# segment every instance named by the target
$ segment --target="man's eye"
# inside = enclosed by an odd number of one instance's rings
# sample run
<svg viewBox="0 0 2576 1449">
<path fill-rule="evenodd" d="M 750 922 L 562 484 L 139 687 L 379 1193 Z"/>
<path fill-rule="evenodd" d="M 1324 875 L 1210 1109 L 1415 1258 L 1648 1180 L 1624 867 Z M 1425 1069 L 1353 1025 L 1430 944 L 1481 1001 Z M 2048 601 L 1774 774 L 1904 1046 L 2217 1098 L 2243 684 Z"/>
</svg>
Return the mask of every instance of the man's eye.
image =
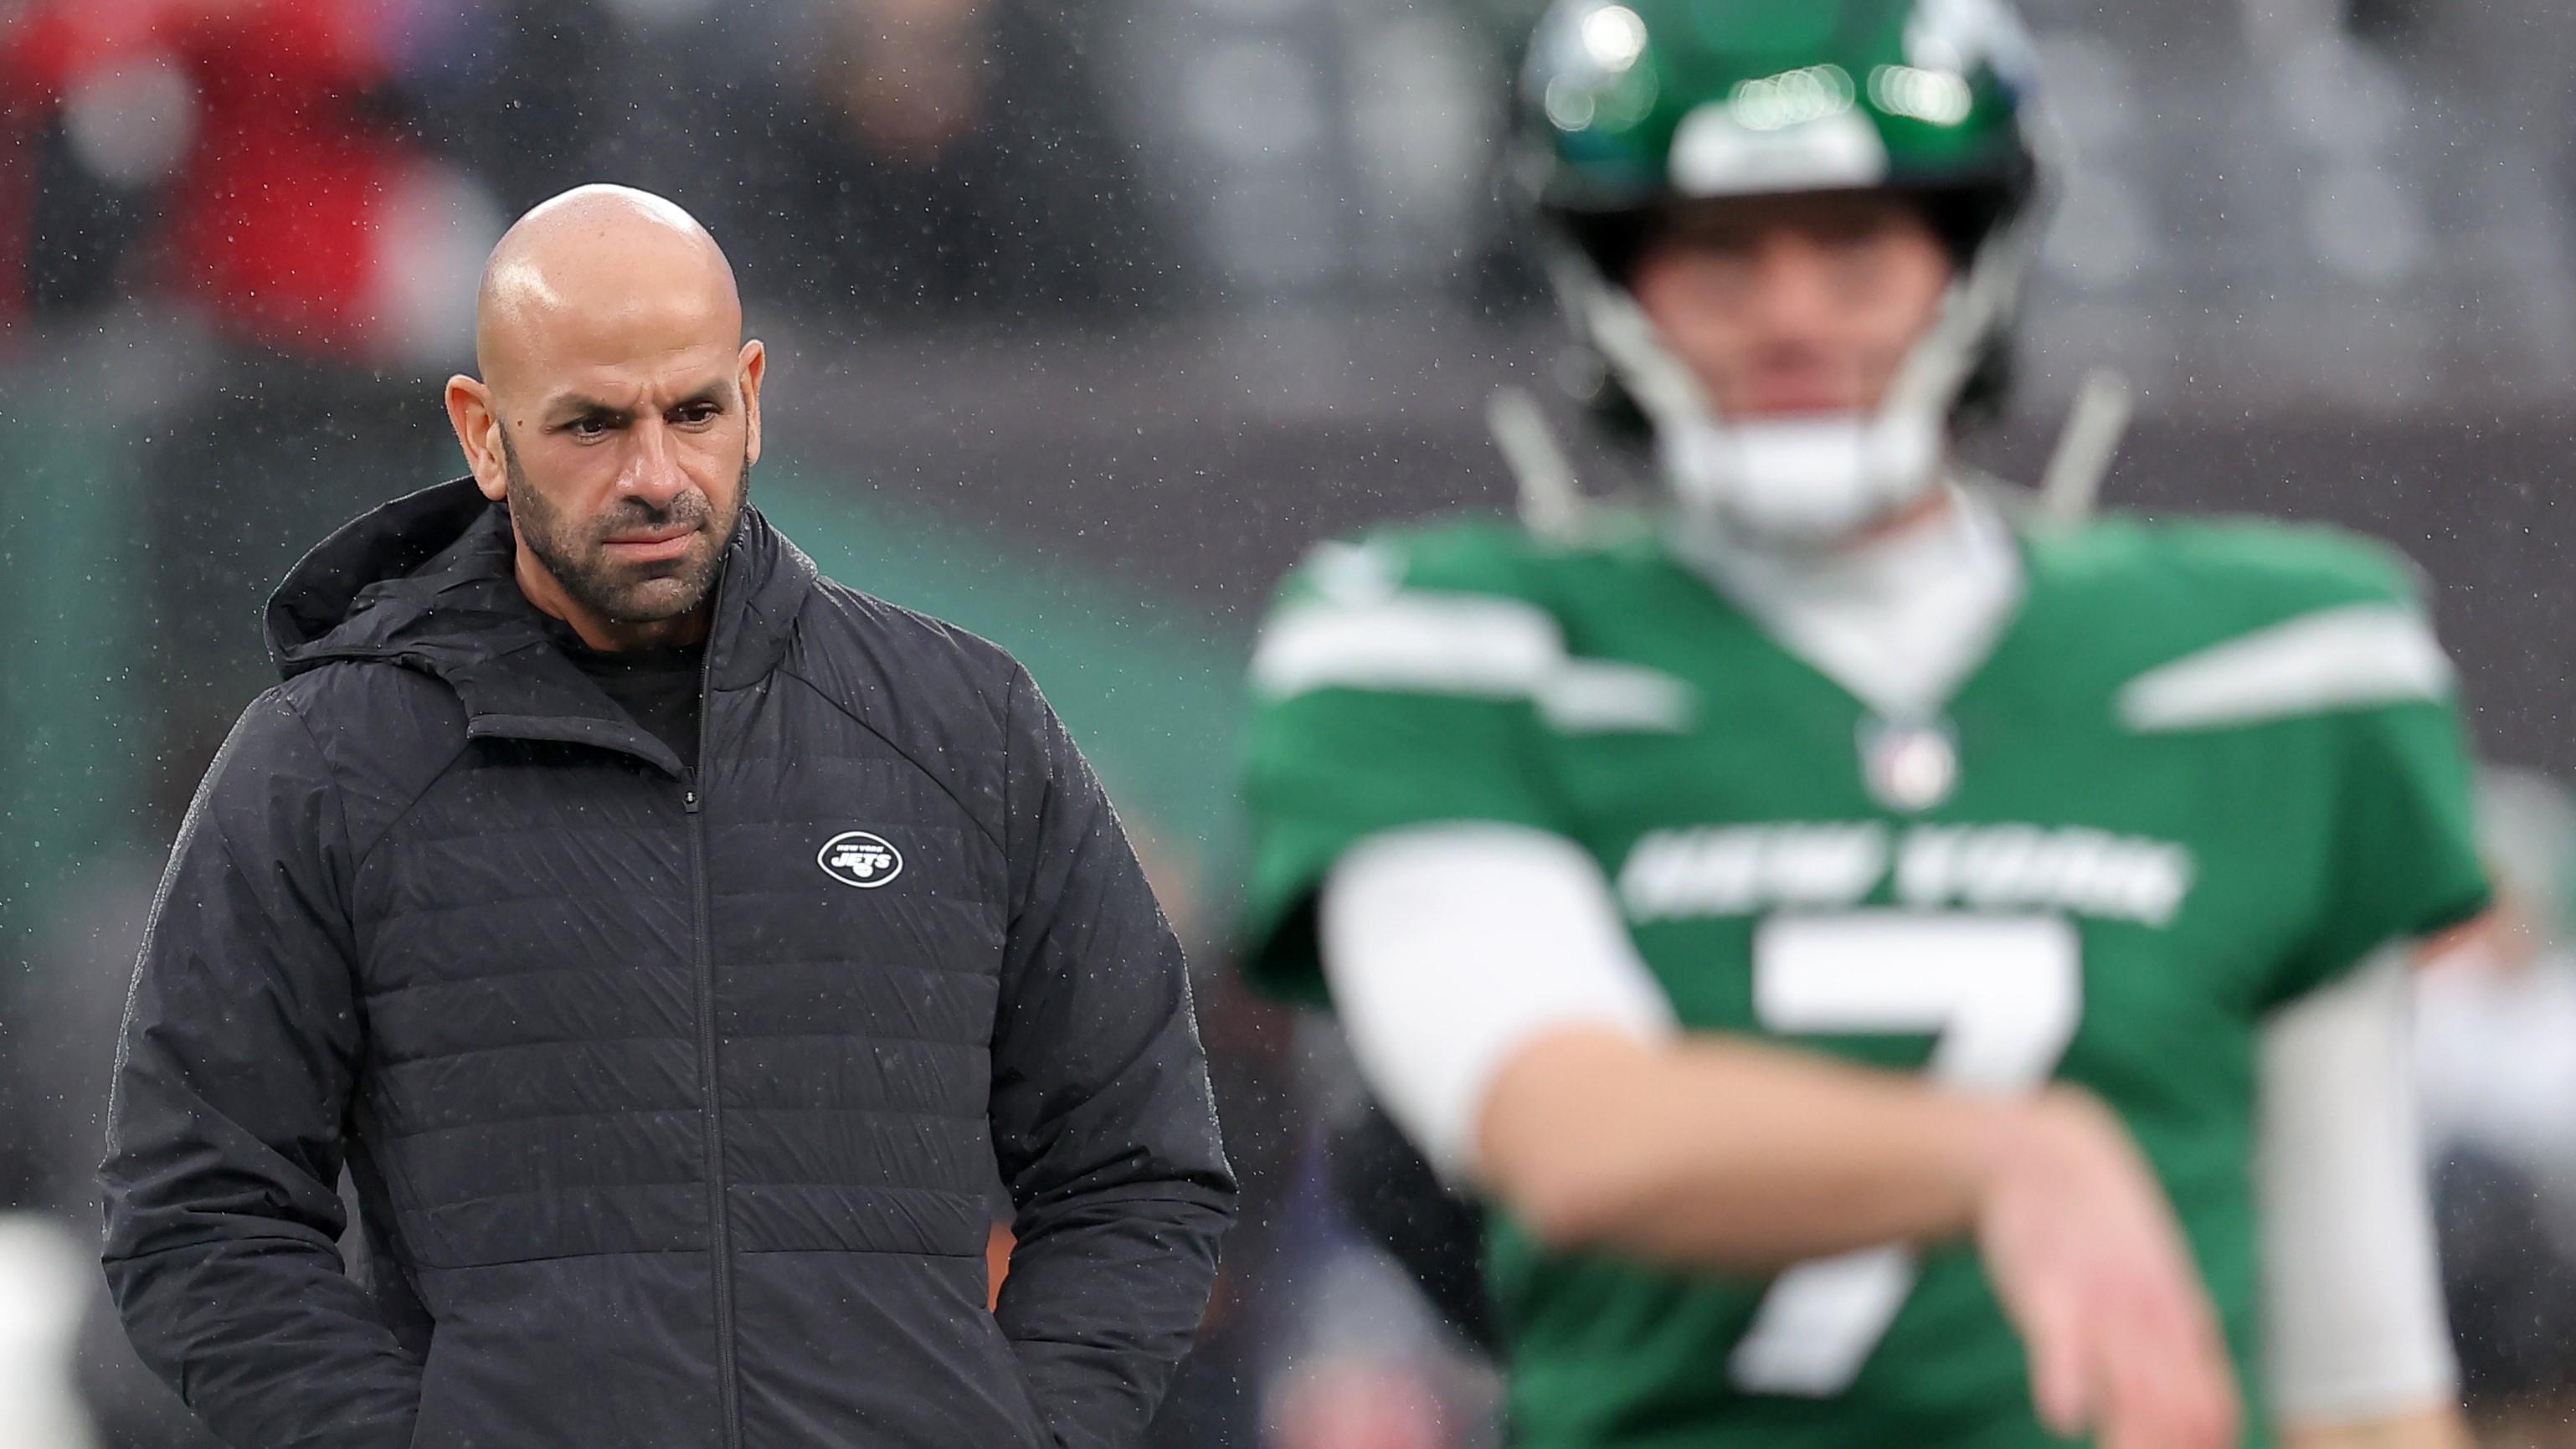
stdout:
<svg viewBox="0 0 2576 1449">
<path fill-rule="evenodd" d="M 578 437 L 593 438 L 604 435 L 608 430 L 608 424 L 604 419 L 594 418 L 584 418 L 574 421 L 570 426 L 570 431 Z"/>
<path fill-rule="evenodd" d="M 713 403 L 699 403 L 682 409 L 680 413 L 680 421 L 690 424 L 701 424 L 712 420 L 718 413 L 718 408 Z"/>
<path fill-rule="evenodd" d="M 1887 243 L 1894 231 L 1890 224 L 1878 217 L 1839 222 L 1819 229 L 1818 235 L 1824 246 L 1846 253 L 1877 249 Z"/>
</svg>

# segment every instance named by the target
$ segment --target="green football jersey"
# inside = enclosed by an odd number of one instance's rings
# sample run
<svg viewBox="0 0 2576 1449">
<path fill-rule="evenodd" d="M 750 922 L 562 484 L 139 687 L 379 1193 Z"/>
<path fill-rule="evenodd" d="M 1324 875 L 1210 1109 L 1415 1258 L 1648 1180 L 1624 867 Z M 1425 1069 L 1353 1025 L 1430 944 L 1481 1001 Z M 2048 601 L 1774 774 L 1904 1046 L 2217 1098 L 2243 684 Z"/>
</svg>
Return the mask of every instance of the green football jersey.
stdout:
<svg viewBox="0 0 2576 1449">
<path fill-rule="evenodd" d="M 1688 1030 L 1759 1035 L 1988 1089 L 2063 1079 L 2097 1092 L 2131 1129 L 2177 1208 L 2248 1387 L 2251 1443 L 2268 1442 L 2258 1369 L 2257 1238 L 2250 1176 L 2258 1031 L 2267 1014 L 2393 941 L 2442 930 L 2483 910 L 2487 893 L 2472 841 L 2467 760 L 2445 663 L 2398 558 L 2345 535 L 2272 523 L 2115 521 L 2020 539 L 2026 589 L 1989 653 L 1936 718 L 1885 720 L 1773 638 L 1650 534 L 1570 549 L 1494 524 L 1403 531 L 1323 549 L 1289 582 L 1256 653 L 1247 770 L 1255 839 L 1243 958 L 1257 985 L 1323 1004 L 1312 896 L 1339 853 L 1372 832 L 1439 821 L 1502 821 L 1554 831 L 1584 846 L 1611 881 L 1638 948 Z M 1487 1244 L 1489 1282 L 1507 1331 L 1512 1432 L 1529 1449 L 1879 1449 L 1892 1444 L 2012 1449 L 2055 1444 L 2028 1406 L 2025 1359 L 1970 1246 L 1881 1250 L 1801 1265 L 1771 1279 L 1671 1272 L 1602 1252 L 1547 1252 L 1498 1211 Z"/>
</svg>

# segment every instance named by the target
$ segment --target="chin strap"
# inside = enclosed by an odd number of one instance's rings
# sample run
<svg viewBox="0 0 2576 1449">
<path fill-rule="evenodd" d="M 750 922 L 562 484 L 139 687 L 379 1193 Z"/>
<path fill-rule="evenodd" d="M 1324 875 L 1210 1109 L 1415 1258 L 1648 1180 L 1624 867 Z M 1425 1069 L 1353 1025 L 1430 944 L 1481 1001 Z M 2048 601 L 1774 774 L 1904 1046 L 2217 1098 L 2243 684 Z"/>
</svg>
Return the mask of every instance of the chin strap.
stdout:
<svg viewBox="0 0 2576 1449">
<path fill-rule="evenodd" d="M 1974 369 L 1987 339 L 2002 328 L 2021 289 L 2023 276 L 2037 248 L 2037 208 L 2028 208 L 2001 223 L 1975 253 L 1968 270 L 1953 284 L 1933 328 L 1909 352 L 1893 380 L 1882 410 L 1910 407 L 1927 409 L 1946 417 Z"/>
<path fill-rule="evenodd" d="M 1485 412 L 1487 426 L 1516 484 L 1517 513 L 1525 529 L 1534 536 L 1559 545 L 1577 545 L 1591 534 L 1594 500 L 1585 494 L 1573 464 L 1550 427 L 1542 407 L 1526 388 L 1505 385 L 1489 394 Z"/>
<path fill-rule="evenodd" d="M 2041 513 L 2053 528 L 2072 528 L 2092 516 L 2103 480 L 2134 410 L 2130 387 L 2120 372 L 2098 368 L 2086 376 L 2040 483 L 2039 496 Z"/>
<path fill-rule="evenodd" d="M 1654 326 L 1628 292 L 1613 285 L 1578 248 L 1558 247 L 1548 266 L 1551 279 L 1572 321 L 1657 430 L 1713 416 L 1713 409 L 1697 379 L 1663 344 Z"/>
</svg>

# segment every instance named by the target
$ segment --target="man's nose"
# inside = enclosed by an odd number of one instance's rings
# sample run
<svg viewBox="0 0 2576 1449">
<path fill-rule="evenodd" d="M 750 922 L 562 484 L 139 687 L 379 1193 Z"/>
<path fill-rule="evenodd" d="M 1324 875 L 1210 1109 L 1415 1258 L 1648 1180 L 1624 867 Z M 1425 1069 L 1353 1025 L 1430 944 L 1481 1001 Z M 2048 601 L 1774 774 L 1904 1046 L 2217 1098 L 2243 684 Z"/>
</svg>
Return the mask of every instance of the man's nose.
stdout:
<svg viewBox="0 0 2576 1449">
<path fill-rule="evenodd" d="M 1783 229 L 1766 236 L 1756 255 L 1756 284 L 1750 294 L 1759 299 L 1765 321 L 1774 331 L 1800 336 L 1825 322 L 1830 314 L 1831 287 L 1826 249 L 1793 231 Z"/>
<path fill-rule="evenodd" d="M 621 490 L 656 508 L 662 508 L 691 485 L 680 465 L 679 451 L 670 426 L 658 416 L 642 419 L 631 431 L 632 444 L 620 485 Z"/>
</svg>

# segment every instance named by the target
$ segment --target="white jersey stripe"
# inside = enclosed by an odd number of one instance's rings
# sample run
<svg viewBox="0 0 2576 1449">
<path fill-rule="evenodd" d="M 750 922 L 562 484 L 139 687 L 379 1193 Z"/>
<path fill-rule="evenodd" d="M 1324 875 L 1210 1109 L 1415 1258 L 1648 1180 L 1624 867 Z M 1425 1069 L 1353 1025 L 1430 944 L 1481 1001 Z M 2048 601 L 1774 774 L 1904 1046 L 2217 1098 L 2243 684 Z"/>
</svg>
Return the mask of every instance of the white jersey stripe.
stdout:
<svg viewBox="0 0 2576 1449">
<path fill-rule="evenodd" d="M 2140 732 L 2174 731 L 2253 722 L 2385 704 L 2443 698 L 2452 683 L 2452 668 L 2422 614 L 2394 604 L 2358 604 L 2319 610 L 2194 652 L 2134 678 L 2121 691 L 2118 708 L 2126 726 Z"/>
<path fill-rule="evenodd" d="M 1682 681 L 1661 671 L 1620 662 L 1569 658 L 1554 620 L 1533 605 L 1492 596 L 1411 591 L 1357 603 L 1320 602 L 1289 611 L 1267 630 L 1255 651 L 1250 674 L 1256 691 L 1276 700 L 1327 687 L 1533 701 L 1550 726 L 1567 733 L 1682 730 L 1688 726 L 1692 693 Z"/>
<path fill-rule="evenodd" d="M 1278 699 L 1335 687 L 1505 698 L 1532 696 L 1566 660 L 1558 625 L 1541 609 L 1515 600 L 1463 594 L 1405 593 L 1360 603 L 1319 602 L 1284 613 L 1261 637 L 1250 668 L 1254 689 Z"/>
<path fill-rule="evenodd" d="M 1679 732 L 1688 729 L 1692 715 L 1692 690 L 1677 677 L 1652 668 L 1610 661 L 1570 659 L 1543 685 L 1537 701 L 1547 723 L 1560 733 Z"/>
</svg>

